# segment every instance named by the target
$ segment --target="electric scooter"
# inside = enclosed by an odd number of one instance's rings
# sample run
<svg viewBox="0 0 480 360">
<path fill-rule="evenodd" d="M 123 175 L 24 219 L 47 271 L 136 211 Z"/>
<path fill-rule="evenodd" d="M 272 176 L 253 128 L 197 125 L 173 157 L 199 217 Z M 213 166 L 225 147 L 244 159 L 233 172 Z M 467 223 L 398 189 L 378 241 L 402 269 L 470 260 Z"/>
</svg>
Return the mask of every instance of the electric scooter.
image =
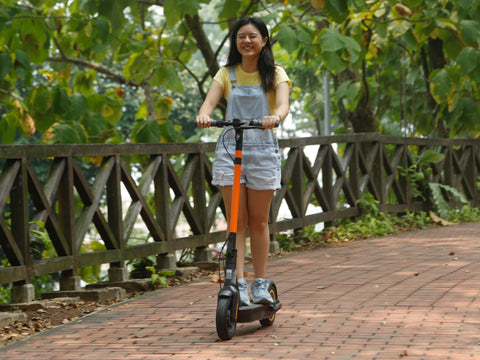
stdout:
<svg viewBox="0 0 480 360">
<path fill-rule="evenodd" d="M 210 126 L 217 127 L 222 127 L 231 126 L 235 131 L 235 139 L 236 145 L 234 163 L 234 176 L 229 233 L 227 240 L 227 247 L 225 259 L 224 274 L 224 283 L 218 294 L 216 314 L 216 328 L 218 336 L 222 340 L 229 340 L 234 336 L 236 329 L 236 324 L 250 322 L 259 320 L 261 325 L 265 327 L 270 326 L 274 323 L 276 312 L 282 308 L 282 306 L 278 299 L 277 289 L 273 281 L 267 280 L 267 290 L 274 300 L 274 304 L 252 304 L 248 306 L 240 306 L 239 292 L 236 280 L 236 261 L 237 257 L 236 244 L 236 239 L 238 219 L 238 211 L 243 141 L 243 131 L 246 129 L 263 129 L 262 122 L 258 120 L 242 121 L 235 118 L 232 122 L 218 121 L 212 121 Z"/>
</svg>

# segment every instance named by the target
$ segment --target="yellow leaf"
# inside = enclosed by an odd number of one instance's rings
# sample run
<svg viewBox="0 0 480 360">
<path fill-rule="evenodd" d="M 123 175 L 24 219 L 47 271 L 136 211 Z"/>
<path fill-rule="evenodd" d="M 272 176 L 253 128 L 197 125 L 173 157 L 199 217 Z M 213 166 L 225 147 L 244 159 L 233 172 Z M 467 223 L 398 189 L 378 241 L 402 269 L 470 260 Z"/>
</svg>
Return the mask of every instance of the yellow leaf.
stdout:
<svg viewBox="0 0 480 360">
<path fill-rule="evenodd" d="M 35 134 L 36 130 L 35 124 L 33 118 L 29 115 L 27 114 L 26 113 L 21 122 L 21 127 L 22 129 L 29 137 L 30 138 Z"/>
<path fill-rule="evenodd" d="M 84 28 L 84 31 L 87 36 L 87 37 L 91 37 L 92 35 L 93 30 L 93 26 L 91 22 L 89 22 L 89 24 L 88 22 Z"/>
<path fill-rule="evenodd" d="M 447 226 L 452 225 L 454 224 L 436 215 L 431 211 L 429 211 L 428 214 L 429 217 L 433 220 L 435 224 L 443 226 Z"/>
<path fill-rule="evenodd" d="M 325 1 L 326 0 L 311 0 L 312 6 L 316 9 L 322 9 L 324 7 Z"/>
<path fill-rule="evenodd" d="M 113 115 L 114 111 L 109 105 L 105 105 L 103 110 L 102 115 L 106 118 Z"/>
</svg>

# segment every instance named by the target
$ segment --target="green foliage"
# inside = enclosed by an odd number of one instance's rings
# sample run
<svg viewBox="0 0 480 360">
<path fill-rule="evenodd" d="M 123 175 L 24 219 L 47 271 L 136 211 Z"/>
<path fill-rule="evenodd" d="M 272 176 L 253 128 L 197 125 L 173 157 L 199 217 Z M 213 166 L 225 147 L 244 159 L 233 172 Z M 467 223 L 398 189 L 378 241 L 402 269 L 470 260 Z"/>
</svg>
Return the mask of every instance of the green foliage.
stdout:
<svg viewBox="0 0 480 360">
<path fill-rule="evenodd" d="M 365 210 L 369 209 L 374 210 L 373 213 L 368 212 L 355 219 L 344 219 L 338 220 L 333 228 L 326 229 L 320 232 L 315 231 L 315 226 L 309 226 L 293 235 L 285 233 L 277 235 L 281 251 L 291 251 L 297 248 L 309 245 L 318 246 L 326 246 L 340 242 L 346 242 L 354 240 L 385 236 L 405 231 L 424 228 L 432 223 L 432 219 L 424 212 L 417 213 L 407 212 L 403 215 L 399 216 L 394 216 L 380 212 L 375 208 L 375 204 L 365 199 Z M 464 209 L 452 211 L 450 217 L 451 221 L 478 221 L 480 218 L 480 209 L 462 208 Z"/>
<path fill-rule="evenodd" d="M 160 287 L 165 288 L 169 285 L 167 281 L 166 276 L 173 276 L 175 273 L 175 271 L 162 271 L 158 273 L 157 272 L 155 267 L 153 266 L 149 266 L 145 268 L 150 271 L 151 271 L 152 275 L 151 274 L 152 284 L 153 284 Z"/>
<path fill-rule="evenodd" d="M 0 285 L 0 304 L 6 304 L 10 302 L 11 300 L 11 292 L 12 284 L 2 284 L 4 285 Z M 10 265 L 7 259 L 4 259 L 0 262 L 2 267 Z"/>
<path fill-rule="evenodd" d="M 393 216 L 379 211 L 378 206 L 379 202 L 367 191 L 357 205 L 361 215 L 355 219 L 342 219 L 337 221 L 335 229 L 332 229 L 332 235 L 329 241 L 335 241 L 337 240 L 346 241 L 359 238 L 363 239 L 373 237 L 384 236 L 402 231 L 424 227 L 432 221 L 424 212 L 416 213 L 412 213 L 408 211 L 403 216 Z"/>
<path fill-rule="evenodd" d="M 456 189 L 450 186 L 444 184 L 436 183 L 430 181 L 430 176 L 432 172 L 430 165 L 444 160 L 444 155 L 435 153 L 433 150 L 428 149 L 418 156 L 416 156 L 414 163 L 407 169 L 400 168 L 402 175 L 406 176 L 410 182 L 413 198 L 423 202 L 428 201 L 433 205 L 435 210 L 441 217 L 446 218 L 450 208 L 448 201 L 450 200 L 449 195 L 453 196 L 463 203 L 468 203 L 468 201 L 462 193 Z"/>
<path fill-rule="evenodd" d="M 438 183 L 429 183 L 429 187 L 431 192 L 432 199 L 435 206 L 435 209 L 441 217 L 447 218 L 449 213 L 450 207 L 443 194 L 442 190 L 452 195 L 461 201 L 463 203 L 467 205 L 468 201 L 463 194 L 456 189 L 450 186 Z"/>
<path fill-rule="evenodd" d="M 276 240 L 279 244 L 280 250 L 285 251 L 290 251 L 294 249 L 296 245 L 296 243 L 291 235 L 292 234 L 285 233 L 281 233 L 276 236 Z"/>
<path fill-rule="evenodd" d="M 83 267 L 78 270 L 78 275 L 87 283 L 92 283 L 99 282 L 105 280 L 106 275 L 101 275 L 101 265 L 91 265 L 93 266 Z M 105 245 L 98 241 L 94 240 L 87 243 L 82 244 L 80 251 L 81 254 L 86 253 L 100 251 L 105 251 L 106 249 Z"/>
<path fill-rule="evenodd" d="M 4 285 L 0 286 L 0 304 L 6 304 L 10 303 L 11 295 L 11 289 L 12 285 L 11 284 L 9 285 Z"/>
<path fill-rule="evenodd" d="M 407 1 L 403 3 L 396 1 L 369 2 L 361 1 L 327 1 L 311 0 L 312 5 L 322 12 L 310 11 L 302 12 L 296 7 L 300 2 L 289 2 L 289 12 L 283 15 L 278 36 L 281 46 L 289 52 L 287 59 L 288 72 L 294 76 L 295 86 L 301 89 L 303 99 L 310 99 L 321 85 L 323 74 L 328 71 L 333 76 L 335 90 L 330 92 L 332 96 L 332 123 L 340 119 L 343 126 L 339 131 L 347 130 L 348 123 L 347 112 L 364 111 L 364 122 L 371 118 L 378 123 L 381 131 L 393 135 L 414 134 L 426 136 L 479 136 L 480 124 L 475 119 L 480 111 L 480 55 L 478 51 L 478 35 L 480 30 L 479 3 L 462 1 L 436 2 Z M 305 102 L 300 106 L 314 118 L 318 118 L 319 106 L 324 99 L 319 98 L 314 107 Z M 301 75 L 305 68 L 314 64 L 317 70 L 314 78 L 305 81 Z M 366 114 L 367 107 L 358 107 L 358 100 L 368 94 L 372 112 Z M 311 87 L 312 79 L 317 83 Z M 346 91 L 346 87 L 357 86 Z M 361 88 L 359 80 L 363 80 Z M 422 64 L 429 64 L 428 68 Z"/>
<path fill-rule="evenodd" d="M 271 32 L 277 62 L 285 67 L 293 80 L 292 99 L 297 101 L 291 110 L 301 115 L 296 124 L 311 128 L 317 126 L 322 109 L 324 92 L 319 92 L 325 72 L 329 72 L 334 81 L 334 88 L 331 92 L 332 122 L 339 119 L 343 126 L 339 131 L 347 131 L 345 114 L 356 110 L 367 111 L 358 107 L 359 101 L 367 93 L 382 132 L 417 132 L 422 135 L 438 134 L 441 123 L 449 136 L 476 136 L 480 134 L 480 125 L 477 120 L 480 107 L 479 3 L 463 1 L 436 2 L 406 1 L 404 5 L 392 0 L 377 2 L 337 0 L 333 1 L 314 0 L 309 3 L 300 0 L 255 2 L 246 0 L 212 1 L 171 0 L 148 4 L 123 0 L 95 1 L 74 0 L 67 2 L 34 2 L 24 7 L 22 2 L 4 1 L 0 14 L 0 143 L 11 143 L 18 134 L 47 143 L 172 142 L 181 142 L 192 136 L 192 124 L 177 121 L 178 109 L 189 115 L 191 123 L 200 104 L 183 100 L 184 92 L 196 88 L 191 95 L 200 99 L 210 83 L 210 67 L 223 64 L 228 40 L 228 25 L 241 16 L 260 16 L 265 19 Z M 443 41 L 437 51 L 427 51 L 432 40 Z M 442 65 L 427 69 L 421 65 L 429 63 Z M 408 124 L 408 118 L 415 118 L 415 123 Z M 145 135 L 151 129 L 153 136 Z M 214 53 L 214 59 L 206 57 Z"/>
<path fill-rule="evenodd" d="M 445 218 L 449 221 L 457 223 L 458 222 L 476 222 L 480 221 L 480 208 L 477 208 L 466 205 L 461 208 L 449 209 Z"/>
</svg>

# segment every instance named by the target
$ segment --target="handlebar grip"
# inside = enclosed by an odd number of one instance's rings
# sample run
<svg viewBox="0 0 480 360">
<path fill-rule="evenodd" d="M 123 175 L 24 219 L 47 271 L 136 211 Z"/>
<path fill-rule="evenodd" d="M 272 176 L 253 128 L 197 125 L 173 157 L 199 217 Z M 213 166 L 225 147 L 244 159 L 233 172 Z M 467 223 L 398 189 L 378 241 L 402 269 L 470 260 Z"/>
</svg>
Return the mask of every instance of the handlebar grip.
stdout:
<svg viewBox="0 0 480 360">
<path fill-rule="evenodd" d="M 255 120 L 251 120 L 249 125 L 252 126 L 264 127 L 262 125 L 262 120 L 258 120 L 254 119 Z M 275 127 L 278 127 L 280 123 L 281 122 L 277 121 L 276 120 L 274 128 Z"/>
<path fill-rule="evenodd" d="M 210 125 L 212 127 L 223 127 L 228 125 L 232 125 L 230 124 L 232 123 L 224 121 L 220 120 L 211 120 Z"/>
</svg>

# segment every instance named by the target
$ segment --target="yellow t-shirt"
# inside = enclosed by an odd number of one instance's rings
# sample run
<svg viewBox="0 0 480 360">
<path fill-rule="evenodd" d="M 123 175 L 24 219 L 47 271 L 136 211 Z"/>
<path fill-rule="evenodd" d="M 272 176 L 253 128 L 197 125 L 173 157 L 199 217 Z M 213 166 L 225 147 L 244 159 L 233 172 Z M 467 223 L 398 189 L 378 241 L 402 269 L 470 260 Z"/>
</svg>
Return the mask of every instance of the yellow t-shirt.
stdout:
<svg viewBox="0 0 480 360">
<path fill-rule="evenodd" d="M 236 84 L 240 86 L 248 86 L 261 85 L 261 78 L 259 72 L 248 73 L 243 71 L 240 64 L 235 65 L 236 79 Z M 229 71 L 228 67 L 222 67 L 217 73 L 214 78 L 222 87 L 224 91 L 224 98 L 228 101 L 229 94 L 231 86 Z M 279 66 L 275 66 L 274 88 L 281 82 L 287 82 L 289 87 L 291 86 L 291 81 L 283 68 Z M 269 90 L 267 94 L 270 110 L 270 114 L 275 114 L 276 108 L 276 98 L 274 90 Z"/>
</svg>

